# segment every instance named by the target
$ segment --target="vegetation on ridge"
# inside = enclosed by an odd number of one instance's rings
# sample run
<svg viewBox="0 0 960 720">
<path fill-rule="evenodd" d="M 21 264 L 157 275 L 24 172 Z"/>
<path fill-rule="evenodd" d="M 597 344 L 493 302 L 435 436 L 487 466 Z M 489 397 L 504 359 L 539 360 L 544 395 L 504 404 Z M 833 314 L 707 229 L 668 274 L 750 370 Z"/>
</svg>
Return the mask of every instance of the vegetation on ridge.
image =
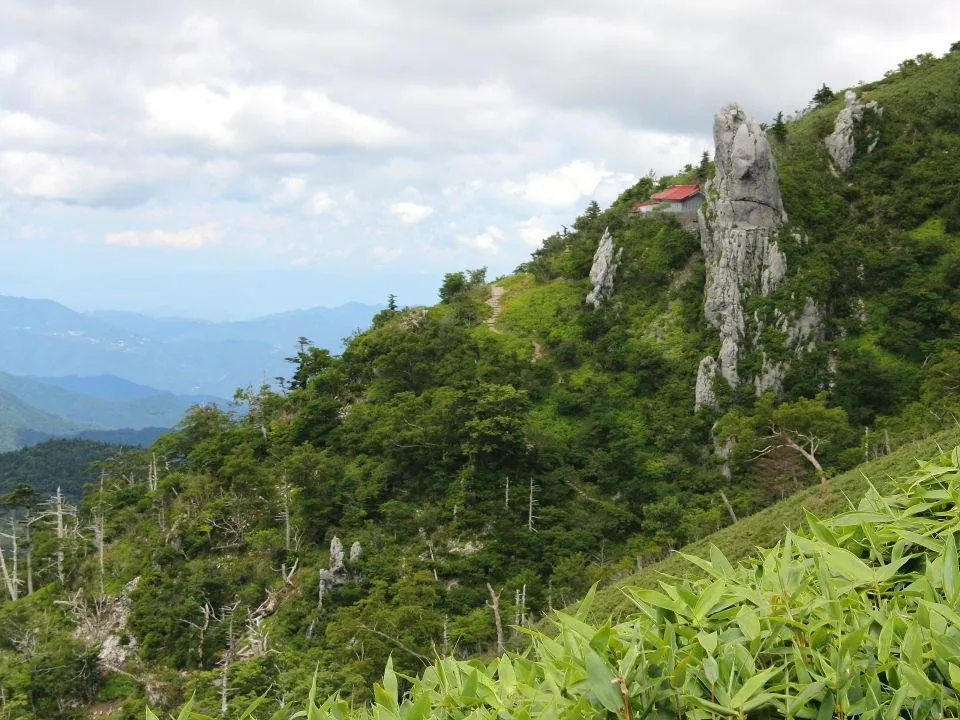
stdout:
<svg viewBox="0 0 960 720">
<path fill-rule="evenodd" d="M 892 493 L 884 496 L 872 488 L 854 509 L 823 521 L 807 514 L 807 533 L 787 532 L 781 543 L 736 567 L 713 545 L 707 558 L 684 556 L 707 576 L 702 580 L 662 583 L 659 590 L 626 588 L 635 613 L 620 624 L 590 625 L 586 620 L 594 594 L 591 590 L 574 615 L 556 611 L 551 617 L 556 632 L 527 631 L 532 645 L 522 654 L 507 653 L 489 662 L 439 658 L 416 679 L 398 676 L 389 660 L 370 707 L 351 704 L 335 696 L 318 704 L 312 691 L 302 715 L 317 720 L 463 718 L 629 718 L 691 718 L 956 717 L 960 711 L 960 571 L 956 522 L 960 492 L 960 446 L 900 480 Z M 291 717 L 294 709 L 276 712 L 274 718 Z"/>
<path fill-rule="evenodd" d="M 339 692 L 352 703 L 399 702 L 388 679 L 379 694 L 369 688 L 390 657 L 396 676 L 417 677 L 437 655 L 446 658 L 424 683 L 474 657 L 489 657 L 500 643 L 522 644 L 540 616 L 583 595 L 592 584 L 614 580 L 797 490 L 830 476 L 953 424 L 960 401 L 960 298 L 954 278 L 959 243 L 950 221 L 952 166 L 932 159 L 960 154 L 960 119 L 948 112 L 960 78 L 960 51 L 863 88 L 884 105 L 880 143 L 842 178 L 832 176 L 821 141 L 840 107 L 832 100 L 785 124 L 786 135 L 774 141 L 791 225 L 780 240 L 788 256 L 788 278 L 773 296 L 751 299 L 750 314 L 762 318 L 812 295 L 825 311 L 824 338 L 815 351 L 794 362 L 780 398 L 755 396 L 752 385 L 725 390 L 719 410 L 694 411 L 692 386 L 700 358 L 716 351 L 717 333 L 703 321 L 704 260 L 695 236 L 667 214 L 629 215 L 632 205 L 664 184 L 709 174 L 709 165 L 689 166 L 678 178 L 644 178 L 604 211 L 594 203 L 570 227 L 554 235 L 512 276 L 498 280 L 500 315 L 490 330 L 489 286 L 482 270 L 447 275 L 437 307 L 386 309 L 336 357 L 303 341 L 283 384 L 242 392 L 246 415 L 201 406 L 147 452 L 126 452 L 110 463 L 76 508 L 63 498 L 9 497 L 2 517 L 6 566 L 0 617 L 0 718 L 75 718 L 90 712 L 140 718 L 145 700 L 166 711 L 193 696 L 198 711 L 235 715 L 270 687 L 270 698 L 256 711 L 265 715 L 315 686 L 320 697 Z M 596 310 L 584 305 L 596 243 L 607 226 L 623 252 L 612 296 Z M 571 668 L 555 700 L 575 713 L 606 707 Z M 708 650 L 679 617 L 669 618 L 677 645 L 700 661 Z M 824 591 L 814 555 L 776 560 Z M 736 429 L 727 474 L 713 451 L 713 427 Z M 709 701 L 732 707 L 747 665 L 739 665 Z M 505 660 L 527 688 L 540 683 L 537 659 Z M 609 658 L 625 637 L 621 628 L 603 630 L 592 652 Z M 776 632 L 767 644 L 731 634 L 757 657 L 778 652 Z M 903 685 L 886 658 L 878 699 Z M 796 691 L 800 679 L 778 669 L 772 692 Z M 562 640 L 582 656 L 591 640 L 571 630 Z M 742 358 L 745 379 L 761 358 L 747 349 Z M 704 694 L 689 668 L 681 692 Z M 648 700 L 664 689 L 655 684 L 635 690 Z M 941 671 L 914 663 L 933 684 Z M 753 587 L 737 570 L 729 587 Z M 935 110 L 920 118 L 915 95 Z M 495 695 L 512 682 L 499 676 Z"/>
</svg>

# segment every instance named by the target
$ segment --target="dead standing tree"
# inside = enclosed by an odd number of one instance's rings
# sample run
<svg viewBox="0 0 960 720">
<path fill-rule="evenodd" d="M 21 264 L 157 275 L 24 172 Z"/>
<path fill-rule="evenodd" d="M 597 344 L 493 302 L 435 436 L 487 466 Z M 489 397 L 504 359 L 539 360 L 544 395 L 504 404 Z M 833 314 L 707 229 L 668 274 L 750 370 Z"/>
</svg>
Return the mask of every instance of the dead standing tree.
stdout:
<svg viewBox="0 0 960 720">
<path fill-rule="evenodd" d="M 19 551 L 18 547 L 17 520 L 15 514 L 10 514 L 10 533 L 0 533 L 0 575 L 11 601 L 17 601 L 19 594 L 19 587 L 20 583 L 18 569 L 18 559 Z M 10 540 L 10 548 L 11 559 L 9 569 L 5 557 L 6 552 L 2 545 L 2 540 Z"/>
<path fill-rule="evenodd" d="M 221 655 L 221 659 L 218 665 L 220 672 L 217 682 L 221 701 L 221 715 L 227 715 L 229 695 L 234 690 L 229 687 L 229 675 L 231 667 L 238 655 L 238 643 L 240 639 L 235 627 L 235 614 L 241 602 L 235 600 L 234 604 L 222 608 L 218 621 L 227 623 L 227 643 Z"/>
<path fill-rule="evenodd" d="M 71 523 L 71 519 L 75 520 L 77 513 L 76 507 L 70 504 L 63 495 L 60 487 L 58 486 L 56 492 L 43 506 L 42 517 L 53 522 L 55 531 L 56 545 L 55 561 L 57 576 L 61 586 L 66 582 L 65 559 L 65 546 L 68 539 L 76 537 L 77 531 L 75 522 Z"/>
<path fill-rule="evenodd" d="M 501 593 L 496 593 L 491 585 L 487 582 L 486 586 L 491 599 L 488 605 L 491 609 L 494 615 L 497 638 L 497 654 L 502 655 L 505 651 L 505 640 L 500 611 L 500 606 L 499 602 Z"/>
<path fill-rule="evenodd" d="M 760 438 L 767 445 L 754 453 L 758 457 L 768 455 L 778 449 L 785 448 L 797 453 L 813 467 L 823 485 L 827 482 L 827 475 L 817 455 L 825 444 L 834 443 L 842 446 L 852 432 L 843 408 L 826 406 L 826 396 L 822 394 L 813 399 L 802 398 L 792 403 L 785 403 L 769 411 L 764 421 L 768 433 Z"/>
<path fill-rule="evenodd" d="M 826 484 L 828 478 L 825 472 L 816 456 L 822 446 L 828 440 L 814 434 L 806 433 L 793 429 L 781 427 L 777 425 L 770 425 L 770 434 L 764 437 L 769 444 L 756 452 L 757 457 L 763 457 L 778 449 L 787 448 L 799 453 L 814 469 L 817 473 L 821 484 Z"/>
</svg>

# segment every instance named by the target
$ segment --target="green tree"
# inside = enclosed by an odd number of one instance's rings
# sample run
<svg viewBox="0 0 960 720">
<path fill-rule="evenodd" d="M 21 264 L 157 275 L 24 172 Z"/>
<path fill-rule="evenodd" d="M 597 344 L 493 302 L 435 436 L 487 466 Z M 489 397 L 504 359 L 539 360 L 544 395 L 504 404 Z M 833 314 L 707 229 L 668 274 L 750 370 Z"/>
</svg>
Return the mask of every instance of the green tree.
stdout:
<svg viewBox="0 0 960 720">
<path fill-rule="evenodd" d="M 813 102 L 817 107 L 821 107 L 829 103 L 835 98 L 835 92 L 824 83 L 813 96 Z"/>
<path fill-rule="evenodd" d="M 387 309 L 391 311 L 395 311 L 398 309 L 396 299 L 396 294 L 390 293 L 388 297 Z"/>
<path fill-rule="evenodd" d="M 826 483 L 827 475 L 817 457 L 824 445 L 831 444 L 842 446 L 852 435 L 845 410 L 838 407 L 828 408 L 825 403 L 826 396 L 822 394 L 813 399 L 801 398 L 795 402 L 785 403 L 774 409 L 766 423 L 766 432 L 760 439 L 768 443 L 757 451 L 757 455 L 764 455 L 781 448 L 786 448 L 797 453 L 813 467 L 822 483 Z"/>
<path fill-rule="evenodd" d="M 781 110 L 777 115 L 773 124 L 770 129 L 770 132 L 777 141 L 781 143 L 785 142 L 787 135 L 787 127 Z"/>
<path fill-rule="evenodd" d="M 458 295 L 467 289 L 467 281 L 463 272 L 445 273 L 439 293 L 441 303 L 448 304 Z"/>
<path fill-rule="evenodd" d="M 487 267 L 483 267 L 474 269 L 467 271 L 468 283 L 469 287 L 477 287 L 486 284 L 486 277 Z"/>
<path fill-rule="evenodd" d="M 707 180 L 709 172 L 710 156 L 708 151 L 704 150 L 701 157 L 697 170 L 697 178 L 701 183 Z"/>
</svg>

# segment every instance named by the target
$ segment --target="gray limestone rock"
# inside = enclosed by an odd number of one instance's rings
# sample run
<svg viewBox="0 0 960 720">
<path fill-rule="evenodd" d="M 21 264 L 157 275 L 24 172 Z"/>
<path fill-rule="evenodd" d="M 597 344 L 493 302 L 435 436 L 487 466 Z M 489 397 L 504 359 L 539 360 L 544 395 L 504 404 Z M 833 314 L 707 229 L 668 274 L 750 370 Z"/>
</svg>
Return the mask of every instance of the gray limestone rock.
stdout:
<svg viewBox="0 0 960 720">
<path fill-rule="evenodd" d="M 82 612 L 73 635 L 87 646 L 99 646 L 98 656 L 103 667 L 110 670 L 119 670 L 129 658 L 136 654 L 137 646 L 136 641 L 127 634 L 127 624 L 132 605 L 132 596 L 138 586 L 140 578 L 136 577 L 125 585 L 119 595 L 102 597 L 94 612 Z"/>
<path fill-rule="evenodd" d="M 359 541 L 354 541 L 350 548 L 349 557 L 349 561 L 352 563 L 357 561 L 361 557 L 362 551 L 362 547 Z"/>
<path fill-rule="evenodd" d="M 330 570 L 335 573 L 344 567 L 344 550 L 343 545 L 339 537 L 334 536 L 331 542 L 330 551 Z"/>
<path fill-rule="evenodd" d="M 702 407 L 706 406 L 713 407 L 717 407 L 717 399 L 714 387 L 717 371 L 717 361 L 711 356 L 706 356 L 700 362 L 697 375 L 695 390 L 695 409 L 698 410 Z"/>
<path fill-rule="evenodd" d="M 716 116 L 714 125 L 716 176 L 706 187 L 708 203 L 701 208 L 700 221 L 701 244 L 708 268 L 705 298 L 705 315 L 708 322 L 719 330 L 721 346 L 717 361 L 717 370 L 732 386 L 739 383 L 738 364 L 747 324 L 744 305 L 747 297 L 757 294 L 765 295 L 774 290 L 786 274 L 786 259 L 772 238 L 787 219 L 780 194 L 774 158 L 765 135 L 755 120 L 747 116 L 737 104 L 725 106 Z"/>
<path fill-rule="evenodd" d="M 459 540 L 449 540 L 447 543 L 447 551 L 451 554 L 461 556 L 470 556 L 479 552 L 484 548 L 483 543 L 478 541 L 470 540 L 463 541 Z"/>
<path fill-rule="evenodd" d="M 848 170 L 852 163 L 856 152 L 855 133 L 857 125 L 863 121 L 867 111 L 873 111 L 878 117 L 882 115 L 882 107 L 875 101 L 864 103 L 858 101 L 855 91 L 849 90 L 845 94 L 845 106 L 838 115 L 835 122 L 834 132 L 827 136 L 824 141 L 833 164 L 832 170 L 836 173 Z M 867 153 L 872 152 L 879 140 L 879 130 L 875 128 L 868 128 L 870 143 L 867 148 Z"/>
<path fill-rule="evenodd" d="M 615 275 L 622 253 L 622 248 L 615 250 L 612 237 L 607 227 L 604 232 L 594 256 L 594 260 L 589 275 L 590 279 L 593 284 L 593 289 L 586 297 L 586 302 L 591 304 L 596 308 L 612 294 Z"/>
<path fill-rule="evenodd" d="M 706 187 L 707 202 L 700 209 L 700 239 L 707 266 L 707 276 L 704 307 L 706 320 L 719 331 L 720 349 L 716 357 L 704 357 L 697 372 L 696 408 L 717 403 L 711 380 L 719 374 L 733 387 L 741 382 L 738 367 L 742 348 L 749 342 L 759 347 L 763 326 L 759 317 L 747 318 L 746 301 L 750 296 L 765 296 L 776 290 L 787 274 L 786 257 L 776 244 L 776 236 L 787 220 L 780 192 L 775 161 L 768 141 L 758 123 L 734 103 L 725 107 L 716 115 L 714 125 L 716 176 Z M 799 354 L 808 350 L 820 335 L 820 311 L 812 300 L 808 298 L 798 316 L 777 313 L 776 325 L 786 338 L 788 345 Z M 764 352 L 760 374 L 751 379 L 758 394 L 770 389 L 779 391 L 788 365 L 769 360 Z M 752 320 L 753 335 L 747 339 L 748 320 Z"/>
<path fill-rule="evenodd" d="M 793 354 L 798 357 L 812 350 L 823 337 L 822 316 L 819 308 L 813 300 L 807 297 L 803 307 L 798 314 L 789 314 L 776 310 L 776 327 L 783 333 L 787 346 L 793 350 Z M 772 362 L 765 352 L 763 353 L 761 371 L 754 379 L 755 390 L 758 396 L 770 389 L 779 394 L 789 363 Z"/>
</svg>

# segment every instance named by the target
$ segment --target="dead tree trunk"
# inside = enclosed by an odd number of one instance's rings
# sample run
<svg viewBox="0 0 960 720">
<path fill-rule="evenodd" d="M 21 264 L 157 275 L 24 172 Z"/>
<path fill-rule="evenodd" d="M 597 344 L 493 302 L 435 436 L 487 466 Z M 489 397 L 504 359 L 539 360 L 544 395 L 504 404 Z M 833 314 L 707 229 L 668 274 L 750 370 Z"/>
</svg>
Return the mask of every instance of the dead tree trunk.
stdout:
<svg viewBox="0 0 960 720">
<path fill-rule="evenodd" d="M 227 715 L 229 695 L 231 691 L 229 687 L 229 672 L 237 654 L 237 639 L 235 631 L 235 612 L 240 603 L 236 603 L 224 609 L 221 617 L 228 622 L 227 639 L 227 646 L 224 650 L 220 664 L 220 674 L 218 682 L 221 705 L 221 715 Z"/>
<path fill-rule="evenodd" d="M 537 517 L 534 511 L 537 504 L 535 497 L 535 491 L 537 487 L 531 477 L 529 486 L 528 517 L 527 527 L 529 531 L 536 532 L 534 525 L 534 521 Z"/>
<path fill-rule="evenodd" d="M 25 552 L 26 570 L 27 596 L 32 595 L 34 589 L 33 582 L 32 559 L 32 552 L 31 529 L 33 518 L 27 517 L 25 524 Z"/>
<path fill-rule="evenodd" d="M 104 505 L 103 501 L 104 485 L 104 472 L 101 472 L 97 510 L 93 518 L 93 525 L 94 541 L 98 554 L 99 580 L 99 587 L 100 597 L 105 597 L 105 554 Z"/>
<path fill-rule="evenodd" d="M 158 477 L 156 455 L 153 453 L 151 461 L 148 467 L 148 472 L 147 477 L 148 487 L 150 491 L 156 491 L 158 486 Z"/>
<path fill-rule="evenodd" d="M 497 651 L 498 655 L 502 655 L 505 651 L 505 642 L 503 628 L 501 619 L 499 602 L 500 598 L 500 593 L 495 593 L 491 585 L 487 582 L 486 586 L 490 595 L 491 600 L 488 605 L 491 609 L 494 615 L 497 639 Z"/>
<path fill-rule="evenodd" d="M 738 522 L 738 519 L 732 506 L 724 492 L 723 489 L 720 489 L 720 495 L 724 504 L 734 523 Z"/>
<path fill-rule="evenodd" d="M 11 562 L 12 572 L 8 568 L 5 556 L 6 552 L 0 543 L 0 573 L 10 599 L 14 601 L 18 599 L 18 588 L 19 580 L 17 574 L 17 557 L 16 522 L 15 515 L 11 515 L 11 524 L 12 530 L 10 534 L 0 534 L 0 539 L 7 538 L 11 540 L 12 550 Z"/>
</svg>

